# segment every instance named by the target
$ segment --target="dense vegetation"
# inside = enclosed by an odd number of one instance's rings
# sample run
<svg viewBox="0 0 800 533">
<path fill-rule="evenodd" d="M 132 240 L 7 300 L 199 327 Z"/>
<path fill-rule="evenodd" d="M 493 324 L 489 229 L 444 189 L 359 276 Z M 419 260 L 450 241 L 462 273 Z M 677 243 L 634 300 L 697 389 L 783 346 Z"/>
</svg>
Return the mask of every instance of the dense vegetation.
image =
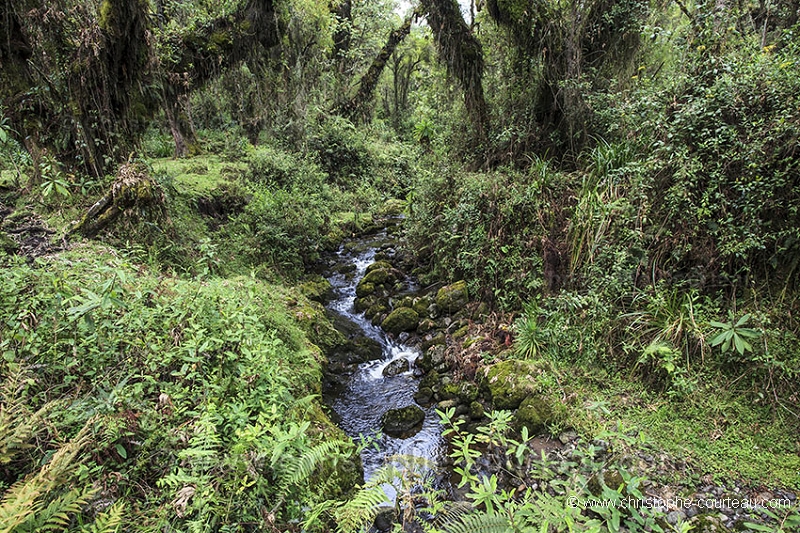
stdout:
<svg viewBox="0 0 800 533">
<path fill-rule="evenodd" d="M 0 531 L 165 531 L 358 530 L 369 525 L 386 499 L 380 484 L 397 484 L 403 523 L 446 531 L 704 531 L 700 523 L 667 522 L 659 511 L 626 512 L 570 508 L 570 498 L 640 499 L 648 483 L 629 458 L 643 449 L 684 465 L 654 474 L 686 491 L 706 481 L 800 491 L 800 156 L 800 6 L 797 1 L 499 1 L 424 0 L 403 12 L 391 1 L 373 0 L 96 1 L 7 1 L 0 5 L 0 471 Z M 588 444 L 557 465 L 541 458 L 503 410 L 491 413 L 477 432 L 468 432 L 452 411 L 442 413 L 469 508 L 454 504 L 426 483 L 409 457 L 362 485 L 355 445 L 331 422 L 319 396 L 326 351 L 345 342 L 324 314 L 311 270 L 347 237 L 371 229 L 381 216 L 404 212 L 403 242 L 423 286 L 466 280 L 474 311 L 466 338 L 447 340 L 459 376 L 473 378 L 492 364 L 516 358 L 545 369 L 535 387 L 559 400 L 560 416 L 546 430 L 554 436 L 573 428 Z M 800 528 L 797 508 L 766 512 L 765 523 L 740 527 L 774 531 Z M 499 331 L 507 341 L 480 348 Z M 498 487 L 498 472 L 517 483 Z"/>
</svg>

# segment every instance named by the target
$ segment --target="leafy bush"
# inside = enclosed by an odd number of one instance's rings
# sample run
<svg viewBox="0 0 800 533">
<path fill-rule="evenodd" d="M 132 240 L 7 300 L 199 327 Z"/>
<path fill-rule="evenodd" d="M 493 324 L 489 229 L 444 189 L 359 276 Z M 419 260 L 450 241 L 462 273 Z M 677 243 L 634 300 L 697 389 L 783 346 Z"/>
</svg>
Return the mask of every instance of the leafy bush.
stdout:
<svg viewBox="0 0 800 533">
<path fill-rule="evenodd" d="M 323 171 L 330 177 L 331 182 L 346 190 L 352 190 L 357 189 L 359 183 L 370 179 L 372 168 L 372 160 L 364 138 L 348 120 L 336 116 L 325 119 L 316 132 L 309 137 L 308 146 Z"/>
</svg>

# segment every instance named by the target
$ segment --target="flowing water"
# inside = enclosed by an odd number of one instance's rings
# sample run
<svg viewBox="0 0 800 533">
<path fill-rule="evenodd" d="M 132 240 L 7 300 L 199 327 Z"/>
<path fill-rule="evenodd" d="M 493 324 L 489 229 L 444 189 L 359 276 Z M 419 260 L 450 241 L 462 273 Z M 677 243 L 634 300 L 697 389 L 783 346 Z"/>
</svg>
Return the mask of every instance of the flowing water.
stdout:
<svg viewBox="0 0 800 533">
<path fill-rule="evenodd" d="M 337 273 L 329 275 L 328 279 L 334 288 L 335 296 L 327 307 L 358 325 L 365 335 L 380 343 L 383 350 L 382 357 L 378 360 L 362 363 L 351 377 L 343 392 L 333 399 L 331 406 L 340 419 L 339 425 L 347 434 L 356 439 L 360 436 L 374 436 L 379 432 L 381 416 L 388 410 L 415 404 L 413 396 L 417 390 L 419 381 L 410 370 L 396 376 L 385 377 L 382 372 L 389 363 L 400 358 L 408 359 L 413 370 L 413 362 L 419 355 L 419 350 L 389 337 L 381 328 L 373 325 L 361 314 L 354 310 L 357 283 L 364 276 L 366 269 L 374 260 L 377 245 L 385 240 L 386 236 L 385 232 L 370 238 L 365 238 L 357 243 L 356 251 L 349 251 L 344 245 L 337 254 L 336 265 L 355 265 L 355 271 L 347 274 Z M 444 457 L 445 445 L 435 407 L 425 409 L 426 414 L 422 429 L 414 435 L 404 439 L 383 435 L 375 441 L 376 446 L 369 446 L 363 450 L 361 456 L 367 482 L 394 455 L 409 455 L 428 460 L 434 467 Z M 394 497 L 390 488 L 384 487 L 390 498 Z"/>
</svg>

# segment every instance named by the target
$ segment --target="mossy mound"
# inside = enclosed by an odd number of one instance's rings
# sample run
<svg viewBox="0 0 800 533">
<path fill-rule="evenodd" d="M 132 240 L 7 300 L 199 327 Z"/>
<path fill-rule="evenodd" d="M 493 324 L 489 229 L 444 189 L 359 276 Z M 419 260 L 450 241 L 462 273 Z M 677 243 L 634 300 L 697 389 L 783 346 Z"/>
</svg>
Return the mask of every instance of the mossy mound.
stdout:
<svg viewBox="0 0 800 533">
<path fill-rule="evenodd" d="M 412 331 L 417 328 L 419 321 L 419 316 L 412 308 L 398 308 L 391 312 L 381 324 L 382 328 L 389 333 L 396 334 L 407 331 Z"/>
<path fill-rule="evenodd" d="M 414 435 L 421 429 L 425 414 L 423 410 L 417 406 L 410 405 L 405 407 L 397 409 L 390 409 L 381 417 L 381 426 L 386 434 L 394 437 L 403 438 L 407 438 Z"/>
<path fill-rule="evenodd" d="M 381 269 L 386 270 L 390 270 L 394 267 L 389 262 L 384 260 L 380 260 L 373 263 L 369 265 L 366 269 L 366 273 L 368 274 L 375 270 Z"/>
<path fill-rule="evenodd" d="M 440 288 L 436 296 L 435 302 L 441 311 L 450 314 L 454 314 L 462 310 L 468 302 L 468 294 L 466 282 L 462 280 L 441 288 Z"/>
<path fill-rule="evenodd" d="M 375 285 L 362 279 L 356 286 L 356 294 L 358 298 L 364 298 L 374 293 L 376 289 Z"/>
<path fill-rule="evenodd" d="M 544 362 L 513 360 L 505 360 L 485 369 L 481 385 L 484 392 L 491 400 L 495 409 L 516 409 L 529 396 L 537 392 L 537 377 L 544 372 Z"/>
</svg>

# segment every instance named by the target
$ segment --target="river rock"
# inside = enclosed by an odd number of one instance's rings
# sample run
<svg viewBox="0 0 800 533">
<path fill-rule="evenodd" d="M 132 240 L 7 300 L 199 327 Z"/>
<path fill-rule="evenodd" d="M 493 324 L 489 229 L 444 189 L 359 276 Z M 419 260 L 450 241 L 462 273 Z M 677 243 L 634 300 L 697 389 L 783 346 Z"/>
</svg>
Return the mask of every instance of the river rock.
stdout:
<svg viewBox="0 0 800 533">
<path fill-rule="evenodd" d="M 425 350 L 424 354 L 419 363 L 419 365 L 423 370 L 428 371 L 434 370 L 439 371 L 439 368 L 443 366 L 445 362 L 445 346 L 440 344 L 438 345 L 432 346 Z"/>
<path fill-rule="evenodd" d="M 536 389 L 537 377 L 544 372 L 544 363 L 534 361 L 506 360 L 495 364 L 485 369 L 481 382 L 481 386 L 491 400 L 495 409 L 516 409 L 529 396 L 537 392 Z"/>
<path fill-rule="evenodd" d="M 396 376 L 405 372 L 409 369 L 409 363 L 408 359 L 401 358 L 392 361 L 387 364 L 384 368 L 382 372 L 383 376 L 388 377 Z"/>
<path fill-rule="evenodd" d="M 384 431 L 387 435 L 399 438 L 407 438 L 412 436 L 418 432 L 421 428 L 425 415 L 424 411 L 416 405 L 410 405 L 405 407 L 397 409 L 390 409 L 381 417 L 381 425 Z"/>
<path fill-rule="evenodd" d="M 364 283 L 370 283 L 374 285 L 384 285 L 388 283 L 393 282 L 394 277 L 390 270 L 385 268 L 379 268 L 371 271 L 366 274 L 359 284 Z"/>
<path fill-rule="evenodd" d="M 421 387 L 414 395 L 414 399 L 417 404 L 427 407 L 432 403 L 434 394 L 431 388 L 425 387 Z"/>
<path fill-rule="evenodd" d="M 413 300 L 412 306 L 415 311 L 422 317 L 429 317 L 428 310 L 430 306 L 434 303 L 432 298 L 428 296 L 421 296 Z"/>
<path fill-rule="evenodd" d="M 425 319 L 421 320 L 418 326 L 417 331 L 421 335 L 429 332 L 436 327 L 436 323 L 432 320 L 428 318 L 423 318 Z M 422 316 L 424 315 L 419 315 Z"/>
<path fill-rule="evenodd" d="M 356 287 L 356 294 L 358 298 L 363 298 L 370 295 L 375 292 L 376 288 L 374 284 L 370 282 L 366 281 L 365 282 L 366 278 L 363 278 Z"/>
<path fill-rule="evenodd" d="M 394 267 L 388 261 L 384 260 L 380 260 L 371 264 L 367 267 L 365 272 L 368 274 L 375 270 L 381 269 L 386 270 L 390 270 Z"/>
<path fill-rule="evenodd" d="M 390 313 L 382 323 L 381 326 L 387 333 L 397 334 L 404 331 L 412 331 L 416 329 L 419 321 L 419 315 L 411 308 L 404 307 L 396 309 Z"/>
<path fill-rule="evenodd" d="M 465 281 L 461 280 L 447 286 L 440 288 L 436 296 L 435 302 L 440 311 L 450 314 L 454 314 L 463 309 L 468 302 L 467 286 Z"/>
</svg>

